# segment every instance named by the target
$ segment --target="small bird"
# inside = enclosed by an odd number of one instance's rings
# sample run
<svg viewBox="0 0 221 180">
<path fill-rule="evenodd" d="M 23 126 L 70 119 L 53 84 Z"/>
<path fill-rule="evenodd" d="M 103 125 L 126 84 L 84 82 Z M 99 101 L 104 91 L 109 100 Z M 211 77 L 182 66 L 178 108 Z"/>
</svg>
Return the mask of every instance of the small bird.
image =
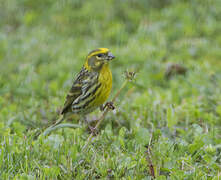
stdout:
<svg viewBox="0 0 221 180">
<path fill-rule="evenodd" d="M 53 127 L 58 124 L 62 122 L 67 114 L 77 114 L 85 116 L 87 114 L 93 111 L 99 107 L 102 109 L 104 109 L 106 105 L 111 107 L 111 104 L 103 105 L 109 96 L 112 88 L 112 73 L 109 67 L 109 62 L 116 57 L 111 53 L 109 49 L 105 48 L 99 48 L 90 52 L 86 58 L 86 61 L 81 70 L 76 77 L 70 90 L 66 97 L 65 103 L 61 112 L 62 117 L 53 125 Z"/>
</svg>

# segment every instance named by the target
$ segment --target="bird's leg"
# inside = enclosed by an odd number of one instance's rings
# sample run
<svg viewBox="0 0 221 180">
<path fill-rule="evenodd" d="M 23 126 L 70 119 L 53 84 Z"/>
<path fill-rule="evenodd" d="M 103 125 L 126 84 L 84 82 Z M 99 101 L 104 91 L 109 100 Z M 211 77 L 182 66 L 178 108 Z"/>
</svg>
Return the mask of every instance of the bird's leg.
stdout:
<svg viewBox="0 0 221 180">
<path fill-rule="evenodd" d="M 103 103 L 100 107 L 100 111 L 104 111 L 104 108 L 105 110 Z"/>
<path fill-rule="evenodd" d="M 88 128 L 89 126 L 90 131 L 94 136 L 98 134 L 98 130 L 96 128 L 89 125 Z"/>
<path fill-rule="evenodd" d="M 112 103 L 114 102 L 109 101 L 111 102 L 106 102 L 106 104 L 105 105 L 101 105 L 100 108 L 101 111 L 104 111 L 106 107 L 107 108 L 111 110 L 114 110 L 115 108 L 114 104 Z"/>
</svg>

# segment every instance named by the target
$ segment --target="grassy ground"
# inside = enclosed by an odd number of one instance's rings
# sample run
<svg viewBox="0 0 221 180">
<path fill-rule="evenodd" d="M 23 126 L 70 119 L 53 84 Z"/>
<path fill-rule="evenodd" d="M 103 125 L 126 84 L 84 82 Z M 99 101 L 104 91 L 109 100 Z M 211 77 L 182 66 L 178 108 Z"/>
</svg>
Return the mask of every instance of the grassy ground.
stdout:
<svg viewBox="0 0 221 180">
<path fill-rule="evenodd" d="M 48 0 L 9 0 L 5 1 L 0 0 L 0 140 L 0 179 L 97 179 L 101 178 L 126 179 L 151 179 L 150 166 L 148 159 L 152 161 L 155 175 L 158 180 L 171 179 L 208 179 L 217 180 L 221 178 L 221 62 L 221 23 L 221 0 L 206 0 L 184 1 L 172 0 L 162 1 L 158 0 L 120 1 L 115 0 L 99 1 L 62 0 L 58 1 Z M 89 135 L 86 127 L 73 129 L 62 129 L 54 132 L 48 137 L 35 138 L 35 131 L 42 130 L 58 118 L 58 112 L 64 102 L 65 96 L 72 83 L 73 77 L 80 69 L 88 52 L 98 47 L 108 47 L 117 58 L 111 64 L 114 79 L 112 97 L 124 80 L 123 73 L 126 69 L 139 69 L 136 80 L 125 88 L 115 104 L 117 108 L 114 112 L 109 113 L 102 124 L 99 134 L 95 137 L 85 153 L 80 153 Z M 173 75 L 169 78 L 164 78 L 168 63 L 176 63 L 186 68 L 186 74 Z M 102 112 L 96 111 L 89 118 L 99 116 Z M 146 144 L 149 144 L 150 157 L 146 154 Z"/>
</svg>

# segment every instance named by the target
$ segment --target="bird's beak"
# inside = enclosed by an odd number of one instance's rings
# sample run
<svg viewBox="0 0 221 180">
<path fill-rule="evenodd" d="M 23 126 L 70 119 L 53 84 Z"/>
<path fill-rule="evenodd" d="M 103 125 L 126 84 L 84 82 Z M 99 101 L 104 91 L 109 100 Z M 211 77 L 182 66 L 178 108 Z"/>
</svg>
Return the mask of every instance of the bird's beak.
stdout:
<svg viewBox="0 0 221 180">
<path fill-rule="evenodd" d="M 116 57 L 110 52 L 108 52 L 107 60 L 109 61 L 110 60 L 114 59 Z"/>
</svg>

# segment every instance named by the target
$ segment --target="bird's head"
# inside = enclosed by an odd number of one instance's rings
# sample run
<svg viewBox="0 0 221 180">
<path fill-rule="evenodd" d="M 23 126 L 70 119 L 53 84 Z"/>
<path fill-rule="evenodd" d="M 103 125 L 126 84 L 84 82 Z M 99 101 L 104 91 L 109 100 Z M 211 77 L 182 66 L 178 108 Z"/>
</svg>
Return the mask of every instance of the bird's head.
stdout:
<svg viewBox="0 0 221 180">
<path fill-rule="evenodd" d="M 111 60 L 115 58 L 115 56 L 111 53 L 109 49 L 105 48 L 98 48 L 98 49 L 91 51 L 88 55 L 86 59 L 86 61 L 84 65 L 85 68 L 91 71 L 99 71 L 102 67 L 104 64 L 108 64 Z"/>
</svg>

